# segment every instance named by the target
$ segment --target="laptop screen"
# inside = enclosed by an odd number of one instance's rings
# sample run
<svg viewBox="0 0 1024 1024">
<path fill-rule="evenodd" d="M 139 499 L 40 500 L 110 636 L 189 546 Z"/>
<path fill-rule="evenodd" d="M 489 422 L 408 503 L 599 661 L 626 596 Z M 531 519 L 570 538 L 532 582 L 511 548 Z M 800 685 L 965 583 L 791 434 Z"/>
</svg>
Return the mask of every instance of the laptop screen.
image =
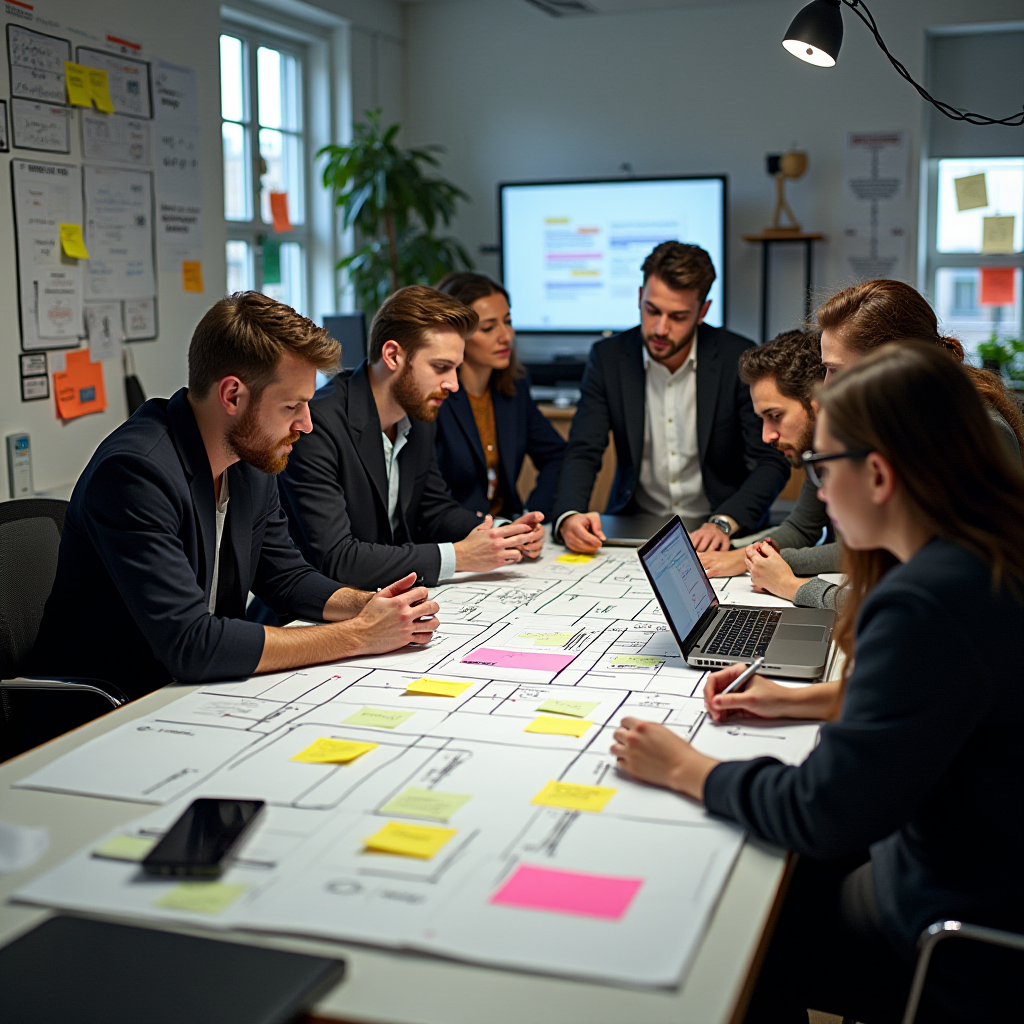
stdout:
<svg viewBox="0 0 1024 1024">
<path fill-rule="evenodd" d="M 677 519 L 660 540 L 641 551 L 640 555 L 661 600 L 664 609 L 679 640 L 685 640 L 701 617 L 715 599 L 715 595 L 692 544 L 681 523 Z"/>
</svg>

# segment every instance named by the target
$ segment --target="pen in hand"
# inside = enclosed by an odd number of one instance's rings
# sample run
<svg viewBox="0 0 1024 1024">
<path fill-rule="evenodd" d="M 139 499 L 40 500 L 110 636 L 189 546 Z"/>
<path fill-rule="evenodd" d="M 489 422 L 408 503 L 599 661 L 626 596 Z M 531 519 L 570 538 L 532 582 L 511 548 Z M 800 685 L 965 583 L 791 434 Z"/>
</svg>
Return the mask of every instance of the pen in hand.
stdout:
<svg viewBox="0 0 1024 1024">
<path fill-rule="evenodd" d="M 765 659 L 763 656 L 758 658 L 750 665 L 729 685 L 718 696 L 729 694 L 737 691 L 750 680 L 765 663 Z"/>
</svg>

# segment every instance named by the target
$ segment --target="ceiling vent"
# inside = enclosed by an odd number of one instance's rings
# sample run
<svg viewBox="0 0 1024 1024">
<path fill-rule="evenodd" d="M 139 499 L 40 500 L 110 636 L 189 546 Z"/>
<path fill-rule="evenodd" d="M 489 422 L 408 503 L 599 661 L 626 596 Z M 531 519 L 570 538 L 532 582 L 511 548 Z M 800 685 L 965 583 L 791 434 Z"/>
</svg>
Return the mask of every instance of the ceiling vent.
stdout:
<svg viewBox="0 0 1024 1024">
<path fill-rule="evenodd" d="M 550 16 L 554 17 L 573 16 L 598 13 L 596 9 L 582 0 L 526 0 L 526 2 L 539 9 Z"/>
</svg>

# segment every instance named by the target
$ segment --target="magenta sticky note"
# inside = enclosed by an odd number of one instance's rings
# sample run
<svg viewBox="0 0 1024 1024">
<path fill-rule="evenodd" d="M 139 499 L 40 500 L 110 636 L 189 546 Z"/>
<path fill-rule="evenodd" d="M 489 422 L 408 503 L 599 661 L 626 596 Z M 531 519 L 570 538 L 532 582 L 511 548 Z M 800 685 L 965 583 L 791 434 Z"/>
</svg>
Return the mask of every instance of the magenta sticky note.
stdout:
<svg viewBox="0 0 1024 1024">
<path fill-rule="evenodd" d="M 461 659 L 461 663 L 489 665 L 500 668 L 534 670 L 549 672 L 559 672 L 573 660 L 575 655 L 525 652 L 489 648 L 483 647 L 472 652 Z"/>
<path fill-rule="evenodd" d="M 494 904 L 617 920 L 626 912 L 638 890 L 644 883 L 644 879 L 588 874 L 548 869 L 522 864 L 506 883 L 489 901 Z"/>
</svg>

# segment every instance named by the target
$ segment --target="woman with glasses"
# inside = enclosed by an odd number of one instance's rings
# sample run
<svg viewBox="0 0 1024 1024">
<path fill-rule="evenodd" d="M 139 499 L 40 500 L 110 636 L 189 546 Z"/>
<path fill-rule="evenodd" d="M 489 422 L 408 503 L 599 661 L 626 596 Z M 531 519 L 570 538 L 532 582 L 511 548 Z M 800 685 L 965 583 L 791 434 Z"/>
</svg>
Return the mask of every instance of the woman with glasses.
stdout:
<svg viewBox="0 0 1024 1024">
<path fill-rule="evenodd" d="M 1024 818 L 1024 748 L 1019 733 L 1024 697 L 1020 647 L 1024 620 L 1024 472 L 1002 443 L 983 403 L 963 368 L 933 345 L 909 343 L 874 352 L 824 386 L 808 468 L 841 538 L 851 591 L 836 632 L 846 658 L 842 682 L 787 688 L 757 675 L 740 693 L 721 693 L 743 667 L 733 666 L 709 676 L 704 699 L 715 722 L 747 717 L 825 719 L 818 745 L 800 766 L 787 766 L 771 758 L 721 763 L 698 752 L 664 725 L 624 718 L 611 747 L 621 768 L 646 782 L 668 786 L 773 843 L 801 854 L 746 1021 L 806 1022 L 807 1007 L 874 1024 L 901 1019 L 921 930 L 945 917 L 1019 932 L 1024 931 Z M 958 972 L 941 971 L 929 989 L 941 1008 L 918 1020 L 998 1020 L 1012 1017 L 996 1001 L 1000 972 L 1014 973 L 986 949 L 977 961 L 958 960 Z"/>
<path fill-rule="evenodd" d="M 524 506 L 549 518 L 567 443 L 538 409 L 530 395 L 529 379 L 516 360 L 508 294 L 503 287 L 482 274 L 457 271 L 446 276 L 436 288 L 474 308 L 480 319 L 478 330 L 466 340 L 464 360 L 459 370 L 460 390 L 451 394 L 438 415 L 436 441 L 438 466 L 457 502 L 478 514 L 514 519 L 525 509 L 516 487 L 525 456 L 529 455 L 538 472 L 537 482 Z"/>
</svg>

